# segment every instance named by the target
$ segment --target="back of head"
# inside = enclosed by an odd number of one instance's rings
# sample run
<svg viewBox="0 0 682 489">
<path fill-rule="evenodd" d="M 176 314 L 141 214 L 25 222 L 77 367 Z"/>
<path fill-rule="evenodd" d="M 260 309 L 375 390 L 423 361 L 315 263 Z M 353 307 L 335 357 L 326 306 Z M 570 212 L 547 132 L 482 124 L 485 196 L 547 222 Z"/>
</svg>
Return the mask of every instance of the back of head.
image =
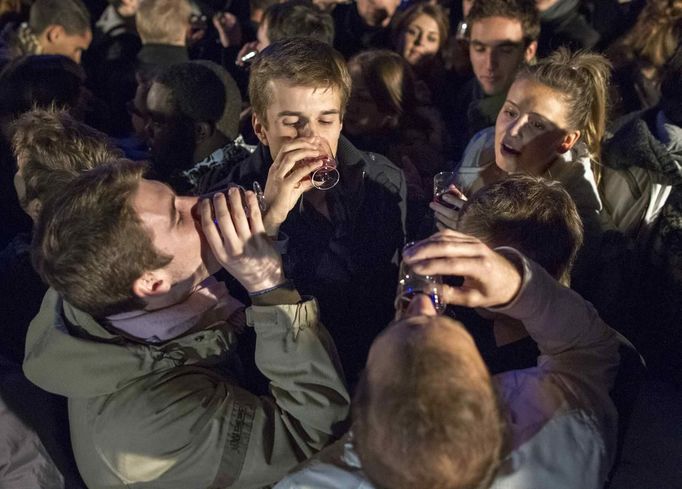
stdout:
<svg viewBox="0 0 682 489">
<path fill-rule="evenodd" d="M 365 473 L 377 487 L 396 489 L 444 489 L 487 488 L 491 483 L 500 460 L 505 439 L 504 422 L 489 374 L 470 337 L 470 348 L 452 349 L 451 342 L 433 334 L 435 328 L 457 334 L 463 327 L 448 317 L 432 317 L 427 324 L 407 324 L 400 342 L 390 349 L 383 349 L 383 367 L 391 370 L 390 374 L 382 375 L 373 370 L 370 362 L 358 385 L 353 402 L 353 440 Z M 402 322 L 387 329 L 405 326 Z"/>
<path fill-rule="evenodd" d="M 22 206 L 35 199 L 41 202 L 47 201 L 52 194 L 61 192 L 61 186 L 56 184 L 56 180 L 63 181 L 71 179 L 83 172 L 96 167 L 108 161 L 121 158 L 124 154 L 114 146 L 106 135 L 74 119 L 68 112 L 51 109 L 35 109 L 21 115 L 13 125 L 12 147 L 23 177 L 25 194 L 23 198 Z"/>
<path fill-rule="evenodd" d="M 195 63 L 208 68 L 219 78 L 223 85 L 225 92 L 225 98 L 224 109 L 221 117 L 217 124 L 218 129 L 226 136 L 233 140 L 239 135 L 239 126 L 242 103 L 242 98 L 238 87 L 235 81 L 225 68 L 213 62 L 205 60 L 196 60 Z"/>
<path fill-rule="evenodd" d="M 63 27 L 67 34 L 74 35 L 80 35 L 90 30 L 90 15 L 88 10 L 80 0 L 36 0 L 31 7 L 29 18 L 29 26 L 34 33 L 39 35 L 43 32 L 51 25 L 59 25 Z"/>
<path fill-rule="evenodd" d="M 682 40 L 682 0 L 648 0 L 640 13 L 635 24 L 630 30 L 612 49 L 616 58 L 624 57 L 617 61 L 630 61 L 635 59 L 642 65 L 659 69 L 670 59 Z"/>
<path fill-rule="evenodd" d="M 682 44 L 666 65 L 661 83 L 661 106 L 667 118 L 676 125 L 682 127 Z"/>
<path fill-rule="evenodd" d="M 82 67 L 69 58 L 58 55 L 38 55 L 17 58 L 5 67 L 0 75 L 0 111 L 5 115 L 16 116 L 31 109 L 35 106 L 45 108 L 54 104 L 60 107 L 70 109 L 77 106 L 81 95 L 81 91 L 85 80 L 85 73 Z"/>
<path fill-rule="evenodd" d="M 528 77 L 560 93 L 567 109 L 567 129 L 581 131 L 581 136 L 587 146 L 593 160 L 599 160 L 601 142 L 604 136 L 607 120 L 608 90 L 611 73 L 611 63 L 602 55 L 585 51 L 572 52 L 565 48 L 560 48 L 547 57 L 542 59 L 535 65 L 526 67 L 520 71 L 516 78 Z M 595 177 L 599 176 L 595 170 Z"/>
<path fill-rule="evenodd" d="M 566 285 L 569 283 L 571 269 L 577 253 L 583 243 L 583 225 L 574 201 L 559 183 L 528 175 L 513 174 L 500 181 L 481 188 L 465 203 L 460 213 L 458 230 L 479 238 L 490 247 L 507 246 L 515 248 L 542 266 L 552 276 Z"/>
<path fill-rule="evenodd" d="M 258 54 L 250 70 L 249 89 L 249 95 L 254 112 L 267 124 L 266 111 L 272 99 L 272 92 L 269 82 L 278 79 L 285 80 L 295 86 L 330 88 L 337 90 L 340 94 L 341 106 L 341 111 L 344 112 L 351 90 L 351 79 L 343 56 L 326 43 L 312 39 L 297 37 L 273 43 Z"/>
<path fill-rule="evenodd" d="M 186 34 L 189 26 L 189 21 L 192 10 L 188 0 L 141 0 L 139 8 L 135 16 L 137 30 L 143 44 L 185 45 Z"/>
<path fill-rule="evenodd" d="M 168 89 L 170 93 L 170 101 L 174 110 L 179 116 L 184 117 L 196 122 L 208 122 L 216 124 L 222 117 L 226 101 L 226 92 L 225 87 L 218 75 L 211 69 L 205 65 L 193 62 L 185 62 L 172 65 L 164 70 L 154 80 Z"/>
<path fill-rule="evenodd" d="M 494 17 L 501 17 L 520 21 L 526 45 L 538 40 L 540 33 L 540 17 L 534 0 L 480 0 L 474 2 L 467 17 L 467 22 L 470 26 L 474 23 L 479 20 Z M 468 32 L 472 32 L 469 26 Z"/>
<path fill-rule="evenodd" d="M 144 302 L 132 293 L 132 285 L 145 271 L 158 269 L 168 264 L 172 258 L 161 255 L 154 247 L 132 205 L 132 199 L 142 179 L 145 168 L 139 164 L 126 160 L 116 160 L 83 173 L 68 183 L 60 194 L 54 196 L 45 203 L 35 230 L 32 253 L 35 268 L 42 278 L 68 302 L 83 311 L 99 318 L 144 307 Z"/>
<path fill-rule="evenodd" d="M 362 51 L 349 60 L 349 67 L 354 74 L 358 70 L 378 108 L 384 114 L 398 118 L 404 114 L 414 112 L 418 103 L 417 99 L 414 75 L 411 68 L 405 59 L 394 51 L 382 50 Z"/>
<path fill-rule="evenodd" d="M 311 38 L 332 45 L 334 38 L 334 24 L 331 14 L 320 11 L 311 1 L 301 0 L 290 0 L 283 3 L 276 3 L 267 8 L 264 14 L 263 20 L 267 25 L 267 36 L 270 42 L 274 42 L 294 37 L 302 37 Z"/>
</svg>

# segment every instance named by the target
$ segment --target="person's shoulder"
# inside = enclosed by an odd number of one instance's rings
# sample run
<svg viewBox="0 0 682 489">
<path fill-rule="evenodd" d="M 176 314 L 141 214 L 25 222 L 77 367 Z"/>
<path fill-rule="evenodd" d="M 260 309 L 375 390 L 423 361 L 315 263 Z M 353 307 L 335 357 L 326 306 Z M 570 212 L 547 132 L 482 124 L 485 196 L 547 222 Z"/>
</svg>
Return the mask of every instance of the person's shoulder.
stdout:
<svg viewBox="0 0 682 489">
<path fill-rule="evenodd" d="M 522 440 L 503 462 L 490 489 L 539 489 L 549 487 L 560 489 L 569 489 L 579 487 L 601 487 L 610 468 L 612 456 L 604 435 L 599 428 L 599 424 L 593 416 L 581 410 L 573 410 L 552 418 L 530 434 L 514 433 L 514 438 Z M 561 460 L 560 465 L 555 462 Z"/>
<path fill-rule="evenodd" d="M 373 487 L 367 479 L 359 472 L 354 472 L 332 464 L 316 461 L 311 463 L 301 470 L 293 473 L 286 477 L 277 484 L 274 489 L 373 489 Z"/>
</svg>

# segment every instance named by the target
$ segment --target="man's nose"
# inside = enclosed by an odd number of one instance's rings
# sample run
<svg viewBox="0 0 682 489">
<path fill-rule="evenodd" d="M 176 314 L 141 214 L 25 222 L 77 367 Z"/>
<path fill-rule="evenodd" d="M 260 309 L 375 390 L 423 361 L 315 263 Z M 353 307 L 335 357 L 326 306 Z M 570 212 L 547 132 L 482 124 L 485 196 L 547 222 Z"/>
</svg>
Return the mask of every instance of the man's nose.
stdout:
<svg viewBox="0 0 682 489">
<path fill-rule="evenodd" d="M 311 137 L 316 135 L 312 125 L 308 122 L 304 123 L 299 126 L 297 131 L 298 133 L 298 137 Z"/>
<path fill-rule="evenodd" d="M 417 293 L 412 299 L 407 307 L 405 315 L 406 317 L 421 316 L 436 316 L 437 312 L 430 296 L 422 293 Z"/>
<path fill-rule="evenodd" d="M 489 71 L 493 71 L 497 69 L 498 67 L 498 58 L 494 50 L 490 50 L 487 54 L 486 59 L 486 67 Z"/>
</svg>

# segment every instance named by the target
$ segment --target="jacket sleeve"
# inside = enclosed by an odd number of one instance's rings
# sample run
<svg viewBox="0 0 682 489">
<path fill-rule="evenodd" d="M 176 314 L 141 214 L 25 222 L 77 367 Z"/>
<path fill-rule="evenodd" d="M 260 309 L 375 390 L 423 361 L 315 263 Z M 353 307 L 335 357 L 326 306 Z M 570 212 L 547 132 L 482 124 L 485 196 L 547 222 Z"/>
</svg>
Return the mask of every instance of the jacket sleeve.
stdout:
<svg viewBox="0 0 682 489">
<path fill-rule="evenodd" d="M 599 316 L 593 306 L 574 291 L 558 283 L 539 265 L 527 259 L 515 250 L 503 247 L 496 250 L 520 264 L 523 271 L 523 280 L 521 289 L 513 301 L 502 307 L 491 308 L 492 311 L 501 313 L 522 321 L 530 336 L 537 342 L 541 355 L 538 360 L 538 366 L 546 373 L 556 373 L 580 383 L 597 392 L 608 392 L 613 384 L 619 363 L 618 342 L 617 335 Z"/>
<path fill-rule="evenodd" d="M 295 466 L 339 436 L 347 417 L 350 402 L 334 346 L 325 329 L 318 321 L 318 309 L 315 300 L 306 300 L 294 304 L 253 306 L 247 310 L 247 324 L 256 330 L 256 364 L 270 382 L 272 397 L 259 397 L 238 386 L 232 379 L 215 368 L 185 366 L 171 369 L 148 383 L 117 394 L 92 422 L 96 448 L 118 480 L 128 481 L 128 487 L 143 488 L 185 489 L 189 487 L 222 488 L 257 488 L 276 482 Z"/>
</svg>

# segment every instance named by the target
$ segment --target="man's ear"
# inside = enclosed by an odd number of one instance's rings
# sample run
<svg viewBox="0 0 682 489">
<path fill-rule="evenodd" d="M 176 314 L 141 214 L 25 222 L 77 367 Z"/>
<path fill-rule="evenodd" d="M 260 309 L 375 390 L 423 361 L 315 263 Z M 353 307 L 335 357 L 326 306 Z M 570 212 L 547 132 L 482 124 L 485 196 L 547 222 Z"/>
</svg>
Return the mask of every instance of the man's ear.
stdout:
<svg viewBox="0 0 682 489">
<path fill-rule="evenodd" d="M 577 131 L 572 131 L 567 133 L 563 138 L 557 150 L 558 153 L 563 154 L 570 150 L 578 141 L 581 135 L 581 132 L 576 130 Z"/>
<path fill-rule="evenodd" d="M 538 44 L 537 41 L 532 41 L 526 48 L 524 54 L 524 59 L 527 64 L 529 63 L 535 58 L 537 51 Z"/>
<path fill-rule="evenodd" d="M 260 120 L 259 116 L 257 116 L 255 112 L 252 112 L 252 124 L 255 134 L 263 145 L 268 146 L 267 136 L 265 124 Z"/>
<path fill-rule="evenodd" d="M 150 271 L 144 272 L 142 276 L 135 280 L 132 287 L 134 294 L 138 297 L 144 299 L 148 299 L 168 293 L 170 290 L 172 285 L 169 277 L 160 270 Z"/>
<path fill-rule="evenodd" d="M 48 43 L 53 44 L 59 41 L 60 39 L 65 33 L 63 26 L 55 24 L 51 24 L 53 25 L 49 25 L 45 31 L 44 37 Z"/>
<path fill-rule="evenodd" d="M 196 142 L 200 143 L 210 138 L 213 134 L 215 130 L 215 126 L 207 122 L 194 122 L 194 131 Z"/>
</svg>

